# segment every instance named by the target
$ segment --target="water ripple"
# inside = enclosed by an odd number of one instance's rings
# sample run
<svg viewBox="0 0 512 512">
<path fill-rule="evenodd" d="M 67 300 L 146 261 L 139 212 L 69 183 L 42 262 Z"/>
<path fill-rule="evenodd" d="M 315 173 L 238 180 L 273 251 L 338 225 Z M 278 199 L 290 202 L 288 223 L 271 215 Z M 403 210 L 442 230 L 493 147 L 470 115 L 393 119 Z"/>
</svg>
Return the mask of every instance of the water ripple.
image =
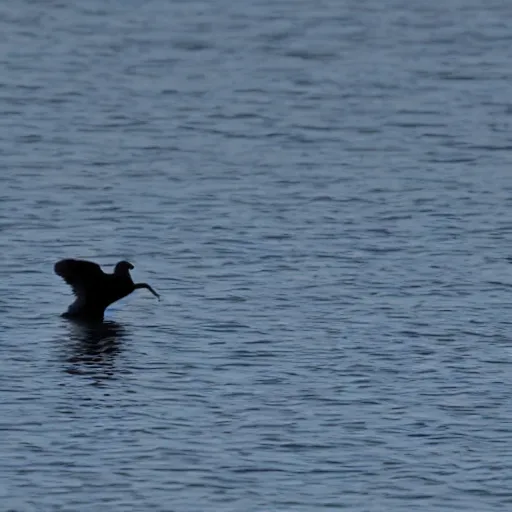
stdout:
<svg viewBox="0 0 512 512">
<path fill-rule="evenodd" d="M 511 409 L 507 402 L 511 359 L 509 310 L 510 166 L 509 35 L 506 3 L 482 6 L 450 0 L 442 5 L 367 2 L 347 5 L 343 13 L 334 0 L 321 3 L 259 0 L 251 3 L 131 2 L 46 3 L 25 0 L 0 6 L 4 75 L 0 80 L 0 240 L 3 250 L 0 265 L 0 393 L 0 497 L 4 510 L 234 511 L 391 510 L 501 511 L 511 505 Z M 104 326 L 76 325 L 59 318 L 73 297 L 51 268 L 61 257 L 90 258 L 109 268 L 120 258 L 134 262 L 134 279 L 153 283 L 163 301 L 138 292 L 109 308 Z"/>
</svg>

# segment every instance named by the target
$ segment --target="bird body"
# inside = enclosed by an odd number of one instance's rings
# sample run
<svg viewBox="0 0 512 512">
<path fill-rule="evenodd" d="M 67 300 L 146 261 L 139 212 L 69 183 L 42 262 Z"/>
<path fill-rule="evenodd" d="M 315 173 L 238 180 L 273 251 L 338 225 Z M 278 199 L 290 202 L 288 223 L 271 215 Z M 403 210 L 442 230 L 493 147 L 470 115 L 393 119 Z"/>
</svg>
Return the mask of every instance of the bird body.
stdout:
<svg viewBox="0 0 512 512">
<path fill-rule="evenodd" d="M 68 311 L 62 315 L 69 318 L 77 318 L 95 320 L 103 320 L 105 310 L 108 306 L 132 293 L 135 289 L 146 288 L 159 299 L 159 295 L 146 283 L 134 283 L 129 272 L 134 266 L 125 260 L 117 263 L 112 274 L 104 273 L 98 264 L 84 260 L 64 259 L 55 264 L 54 269 L 55 273 L 63 278 L 65 282 L 71 286 L 76 297 L 75 302 L 69 306 Z"/>
</svg>

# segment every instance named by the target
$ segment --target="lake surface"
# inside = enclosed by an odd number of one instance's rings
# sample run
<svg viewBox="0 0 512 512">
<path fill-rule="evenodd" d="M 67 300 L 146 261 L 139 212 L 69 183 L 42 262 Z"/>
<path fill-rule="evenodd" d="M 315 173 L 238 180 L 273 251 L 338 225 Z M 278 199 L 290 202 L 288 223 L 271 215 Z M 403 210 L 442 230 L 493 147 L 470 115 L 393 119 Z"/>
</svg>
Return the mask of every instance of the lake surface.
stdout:
<svg viewBox="0 0 512 512">
<path fill-rule="evenodd" d="M 512 265 L 512 195 L 511 4 L 499 1 L 389 2 L 275 0 L 46 2 L 22 0 L 0 5 L 0 245 L 0 509 L 13 512 L 123 512 L 502 511 L 512 508 Z M 64 257 L 93 259 L 109 270 L 121 258 L 134 263 L 133 279 L 148 282 L 163 296 L 161 303 L 142 289 L 110 308 L 103 328 L 80 327 L 59 317 L 73 299 L 69 287 L 53 273 L 53 263 Z"/>
</svg>

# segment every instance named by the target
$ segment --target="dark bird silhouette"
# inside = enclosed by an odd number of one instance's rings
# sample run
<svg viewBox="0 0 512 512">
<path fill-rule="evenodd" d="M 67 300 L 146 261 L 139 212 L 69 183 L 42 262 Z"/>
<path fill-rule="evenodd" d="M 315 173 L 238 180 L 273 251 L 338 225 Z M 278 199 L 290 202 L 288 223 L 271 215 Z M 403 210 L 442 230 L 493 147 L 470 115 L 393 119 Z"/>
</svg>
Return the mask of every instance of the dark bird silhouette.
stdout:
<svg viewBox="0 0 512 512">
<path fill-rule="evenodd" d="M 159 298 L 159 296 L 148 283 L 134 283 L 129 272 L 134 266 L 125 260 L 117 263 L 112 274 L 104 273 L 99 265 L 89 261 L 70 259 L 63 259 L 55 264 L 54 269 L 56 274 L 63 278 L 65 282 L 71 286 L 76 297 L 75 301 L 62 316 L 77 319 L 102 321 L 106 307 L 127 296 L 137 289 L 144 288 L 148 289 L 155 297 Z"/>
</svg>

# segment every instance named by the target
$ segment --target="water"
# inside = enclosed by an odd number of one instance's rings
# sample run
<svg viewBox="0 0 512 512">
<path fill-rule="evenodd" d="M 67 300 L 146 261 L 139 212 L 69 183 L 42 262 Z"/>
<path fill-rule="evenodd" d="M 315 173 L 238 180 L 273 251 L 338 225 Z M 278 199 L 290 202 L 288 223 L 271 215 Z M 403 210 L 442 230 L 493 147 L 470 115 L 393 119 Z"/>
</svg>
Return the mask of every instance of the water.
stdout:
<svg viewBox="0 0 512 512">
<path fill-rule="evenodd" d="M 3 71 L 0 81 L 0 351 L 0 509 L 14 511 L 308 512 L 313 511 L 503 511 L 512 504 L 512 407 L 510 402 L 512 277 L 510 264 L 512 227 L 510 5 L 503 2 L 346 2 L 264 1 L 41 2 L 24 0 L 0 5 L 0 52 Z M 160 304 L 143 289 L 112 307 L 102 329 L 86 329 L 59 318 L 72 299 L 69 288 L 52 272 L 53 263 L 63 257 L 90 258 L 109 268 L 121 258 L 135 263 L 134 279 L 148 282 L 164 297 Z"/>
</svg>

